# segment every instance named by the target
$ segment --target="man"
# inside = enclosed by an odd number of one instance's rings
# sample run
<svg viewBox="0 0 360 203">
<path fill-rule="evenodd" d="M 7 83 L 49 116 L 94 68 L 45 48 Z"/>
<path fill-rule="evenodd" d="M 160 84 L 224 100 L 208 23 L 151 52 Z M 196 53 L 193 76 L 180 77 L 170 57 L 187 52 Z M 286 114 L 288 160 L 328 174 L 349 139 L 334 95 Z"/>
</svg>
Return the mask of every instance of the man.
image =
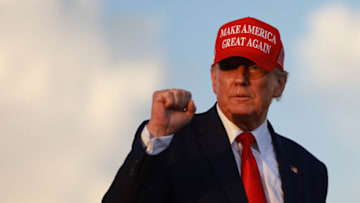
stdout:
<svg viewBox="0 0 360 203">
<path fill-rule="evenodd" d="M 227 202 L 248 203 L 283 202 L 289 203 L 300 202 L 325 202 L 327 191 L 327 171 L 325 165 L 299 145 L 292 141 L 277 134 L 267 120 L 268 109 L 273 99 L 281 97 L 287 80 L 287 72 L 283 69 L 284 53 L 283 46 L 277 29 L 259 20 L 249 17 L 227 23 L 219 29 L 215 47 L 215 58 L 211 70 L 212 88 L 217 97 L 217 102 L 208 112 L 194 115 L 195 105 L 189 92 L 175 89 L 158 91 L 154 93 L 150 120 L 143 123 L 138 130 L 130 152 L 109 190 L 103 198 L 103 202 L 175 202 L 184 203 L 189 202 L 218 203 Z"/>
</svg>

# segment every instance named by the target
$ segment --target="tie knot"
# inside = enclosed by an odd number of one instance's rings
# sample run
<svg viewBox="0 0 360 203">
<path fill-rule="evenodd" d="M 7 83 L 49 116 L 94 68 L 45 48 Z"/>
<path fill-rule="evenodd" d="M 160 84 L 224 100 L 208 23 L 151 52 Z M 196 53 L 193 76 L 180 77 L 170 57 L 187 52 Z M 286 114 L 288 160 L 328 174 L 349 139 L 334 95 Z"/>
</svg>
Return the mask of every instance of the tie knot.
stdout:
<svg viewBox="0 0 360 203">
<path fill-rule="evenodd" d="M 242 133 L 238 136 L 237 136 L 236 140 L 237 142 L 242 144 L 245 147 L 250 147 L 250 146 L 254 141 L 255 143 L 255 139 L 253 135 L 251 135 L 253 134 L 248 132 L 244 132 Z"/>
</svg>

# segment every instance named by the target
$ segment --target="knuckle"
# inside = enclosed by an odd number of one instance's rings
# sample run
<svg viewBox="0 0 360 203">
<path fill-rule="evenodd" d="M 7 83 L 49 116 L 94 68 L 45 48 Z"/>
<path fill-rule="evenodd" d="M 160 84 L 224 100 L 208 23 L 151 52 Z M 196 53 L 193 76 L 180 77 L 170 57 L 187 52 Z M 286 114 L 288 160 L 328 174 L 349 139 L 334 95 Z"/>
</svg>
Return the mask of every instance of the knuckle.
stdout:
<svg viewBox="0 0 360 203">
<path fill-rule="evenodd" d="M 191 98 L 192 96 L 191 92 L 187 92 L 189 97 Z"/>
<path fill-rule="evenodd" d="M 182 98 L 181 97 L 182 94 L 180 90 L 176 91 L 176 95 L 178 98 Z"/>
<path fill-rule="evenodd" d="M 181 90 L 181 96 L 182 94 L 184 98 L 185 97 L 187 96 L 187 91 L 185 90 Z"/>
<path fill-rule="evenodd" d="M 174 95 L 173 94 L 171 91 L 167 91 L 163 93 L 165 94 L 164 95 L 170 98 Z"/>
<path fill-rule="evenodd" d="M 165 96 L 166 97 L 168 90 L 166 89 L 162 90 L 157 90 L 153 92 L 153 100 L 160 99 L 160 98 Z"/>
<path fill-rule="evenodd" d="M 159 91 L 154 91 L 152 97 L 153 95 L 153 99 L 157 98 L 159 94 Z"/>
</svg>

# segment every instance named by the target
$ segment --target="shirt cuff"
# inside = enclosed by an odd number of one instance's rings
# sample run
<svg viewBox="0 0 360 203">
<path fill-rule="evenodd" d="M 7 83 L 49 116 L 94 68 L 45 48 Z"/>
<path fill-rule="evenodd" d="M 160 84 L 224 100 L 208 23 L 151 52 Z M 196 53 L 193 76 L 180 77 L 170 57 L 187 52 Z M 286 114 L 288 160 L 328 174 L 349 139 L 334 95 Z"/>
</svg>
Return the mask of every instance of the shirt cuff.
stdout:
<svg viewBox="0 0 360 203">
<path fill-rule="evenodd" d="M 173 134 L 168 136 L 151 138 L 146 124 L 141 134 L 141 137 L 144 148 L 145 147 L 147 155 L 156 155 L 160 153 L 166 149 L 170 144 L 171 141 L 173 137 Z"/>
</svg>

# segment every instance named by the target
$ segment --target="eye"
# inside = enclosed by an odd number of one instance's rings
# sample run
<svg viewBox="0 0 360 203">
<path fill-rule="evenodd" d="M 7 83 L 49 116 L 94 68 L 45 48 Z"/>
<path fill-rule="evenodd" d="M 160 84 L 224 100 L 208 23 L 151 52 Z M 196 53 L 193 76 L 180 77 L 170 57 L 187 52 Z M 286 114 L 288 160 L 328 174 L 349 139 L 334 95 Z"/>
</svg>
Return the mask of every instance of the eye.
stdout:
<svg viewBox="0 0 360 203">
<path fill-rule="evenodd" d="M 249 65 L 248 69 L 250 73 L 258 72 L 262 72 L 263 69 L 259 66 L 255 64 L 250 66 Z"/>
<path fill-rule="evenodd" d="M 253 65 L 251 65 L 247 67 L 248 75 L 249 79 L 251 80 L 260 78 L 266 75 L 267 73 L 268 72 L 264 70 L 264 69 L 259 66 L 255 64 Z"/>
</svg>

